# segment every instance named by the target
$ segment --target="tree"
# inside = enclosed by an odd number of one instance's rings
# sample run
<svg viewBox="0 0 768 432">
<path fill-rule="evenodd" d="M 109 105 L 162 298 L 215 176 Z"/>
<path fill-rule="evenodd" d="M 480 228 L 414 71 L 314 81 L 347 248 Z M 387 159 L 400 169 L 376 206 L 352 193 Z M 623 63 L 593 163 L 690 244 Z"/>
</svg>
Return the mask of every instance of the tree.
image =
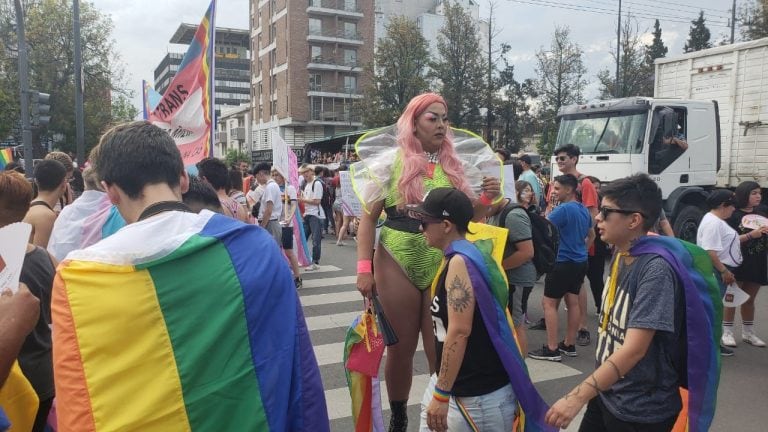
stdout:
<svg viewBox="0 0 768 432">
<path fill-rule="evenodd" d="M 658 19 L 656 19 L 654 24 L 653 39 L 651 44 L 646 47 L 646 61 L 649 65 L 653 66 L 655 59 L 665 57 L 668 52 L 668 47 L 665 46 L 661 38 L 662 34 L 662 30 Z"/>
<path fill-rule="evenodd" d="M 112 123 L 122 123 L 136 120 L 139 114 L 139 110 L 132 104 L 128 96 L 119 93 L 112 101 L 111 113 Z"/>
<path fill-rule="evenodd" d="M 711 34 L 705 23 L 704 12 L 700 11 L 699 17 L 695 20 L 691 21 L 692 25 L 689 32 L 689 37 L 684 48 L 684 53 L 692 52 L 710 48 L 712 47 L 712 43 L 710 42 Z"/>
<path fill-rule="evenodd" d="M 54 145 L 64 151 L 75 151 L 74 81 L 73 34 L 71 2 L 52 0 L 28 0 L 26 4 L 26 35 L 29 52 L 29 68 L 30 88 L 50 94 L 51 118 L 50 124 L 37 130 L 42 140 L 54 138 Z M 115 51 L 112 36 L 113 25 L 110 17 L 101 13 L 91 3 L 83 2 L 80 10 L 83 63 L 85 138 L 86 152 L 97 143 L 105 128 L 113 122 L 112 100 L 121 96 L 130 97 L 130 93 L 124 90 L 123 66 Z M 7 52 L 15 51 L 17 47 L 15 28 L 15 14 L 9 8 L 1 8 L 0 13 L 0 37 Z M 0 88 L 10 84 L 15 87 L 14 103 L 18 103 L 17 64 L 16 55 L 0 57 L 1 67 L 0 80 L 5 81 Z"/>
<path fill-rule="evenodd" d="M 449 120 L 453 125 L 475 130 L 480 129 L 482 122 L 480 110 L 486 96 L 486 66 L 478 36 L 478 30 L 470 15 L 457 3 L 448 1 L 445 5 L 445 23 L 437 38 L 439 58 L 432 63 L 432 75 L 439 83 L 440 91 L 448 106 Z"/>
<path fill-rule="evenodd" d="M 550 49 L 546 51 L 543 46 L 536 52 L 537 64 L 536 72 L 538 77 L 538 90 L 541 106 L 541 117 L 545 120 L 553 120 L 561 106 L 578 103 L 582 101 L 584 87 L 588 84 L 585 79 L 586 69 L 583 63 L 583 52 L 579 46 L 570 40 L 570 31 L 568 27 L 557 27 L 553 36 Z"/>
<path fill-rule="evenodd" d="M 226 154 L 225 158 L 225 162 L 227 166 L 235 166 L 242 162 L 251 163 L 251 155 L 244 151 L 237 149 L 229 149 Z"/>
<path fill-rule="evenodd" d="M 753 4 L 744 5 L 739 13 L 741 25 L 740 31 L 741 35 L 744 40 L 753 40 L 768 37 L 768 0 L 753 0 Z"/>
<path fill-rule="evenodd" d="M 621 33 L 619 72 L 619 85 L 617 93 L 616 80 L 611 70 L 605 69 L 601 70 L 597 76 L 600 83 L 600 98 L 605 99 L 616 97 L 641 96 L 653 96 L 653 64 L 648 65 L 648 57 L 645 46 L 641 41 L 636 21 L 628 15 L 622 26 Z M 613 49 L 611 55 L 616 62 L 616 54 Z"/>
<path fill-rule="evenodd" d="M 409 101 L 415 96 L 427 90 L 428 86 L 426 78 L 430 59 L 428 44 L 422 35 L 415 21 L 403 16 L 394 16 L 386 26 L 386 36 L 380 40 L 374 57 L 375 64 L 367 67 L 371 85 L 366 86 L 363 113 L 363 122 L 369 127 L 377 127 L 394 123 Z"/>
</svg>

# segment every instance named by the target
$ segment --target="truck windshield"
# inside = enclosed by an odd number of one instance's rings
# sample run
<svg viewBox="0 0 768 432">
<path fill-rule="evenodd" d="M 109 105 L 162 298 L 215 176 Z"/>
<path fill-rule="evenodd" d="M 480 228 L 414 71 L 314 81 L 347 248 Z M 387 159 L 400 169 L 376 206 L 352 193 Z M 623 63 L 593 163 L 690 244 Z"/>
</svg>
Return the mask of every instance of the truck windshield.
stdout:
<svg viewBox="0 0 768 432">
<path fill-rule="evenodd" d="M 574 144 L 580 147 L 582 154 L 603 154 L 607 153 L 630 154 L 641 153 L 642 149 L 648 114 L 647 110 L 633 112 L 605 112 L 562 117 L 556 147 L 568 144 Z"/>
</svg>

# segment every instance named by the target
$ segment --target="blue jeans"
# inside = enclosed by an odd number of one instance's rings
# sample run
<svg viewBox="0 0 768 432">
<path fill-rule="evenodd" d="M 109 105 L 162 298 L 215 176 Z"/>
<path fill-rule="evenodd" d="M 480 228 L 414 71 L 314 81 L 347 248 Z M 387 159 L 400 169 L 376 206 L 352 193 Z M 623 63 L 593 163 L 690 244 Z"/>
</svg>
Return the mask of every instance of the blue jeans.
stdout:
<svg viewBox="0 0 768 432">
<path fill-rule="evenodd" d="M 309 227 L 310 233 L 308 233 L 308 238 L 310 234 L 312 238 L 312 255 L 313 263 L 319 264 L 321 253 L 321 245 L 323 230 L 323 220 L 316 216 L 312 215 L 307 215 L 305 218 L 305 224 Z"/>
<path fill-rule="evenodd" d="M 460 397 L 450 396 L 447 424 L 449 432 L 470 432 L 474 430 L 460 411 L 458 404 L 462 405 L 468 415 L 479 431 L 511 431 L 516 414 L 517 400 L 510 383 L 500 389 L 484 395 L 472 397 Z M 426 410 L 432 400 L 433 390 L 438 378 L 434 373 L 422 399 L 419 432 L 429 432 Z"/>
</svg>

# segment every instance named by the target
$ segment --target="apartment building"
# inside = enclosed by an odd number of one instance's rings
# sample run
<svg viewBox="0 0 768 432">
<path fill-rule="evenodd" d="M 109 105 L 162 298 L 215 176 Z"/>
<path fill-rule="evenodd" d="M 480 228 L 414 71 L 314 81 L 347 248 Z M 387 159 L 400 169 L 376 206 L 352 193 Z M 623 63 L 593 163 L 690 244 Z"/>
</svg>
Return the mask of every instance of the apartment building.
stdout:
<svg viewBox="0 0 768 432">
<path fill-rule="evenodd" d="M 251 60 L 249 30 L 217 27 L 215 38 L 215 109 L 217 118 L 225 107 L 237 107 L 241 104 L 249 102 L 251 96 L 250 91 L 250 72 Z M 193 24 L 182 23 L 173 35 L 169 42 L 176 45 L 185 45 L 182 50 L 170 50 L 161 61 L 154 71 L 155 89 L 163 95 L 166 91 L 172 79 L 176 74 L 186 51 L 193 38 L 198 26 Z"/>
<path fill-rule="evenodd" d="M 289 145 L 299 148 L 306 142 L 361 128 L 361 115 L 358 107 L 365 81 L 364 67 L 372 63 L 374 46 L 374 0 L 250 0 L 250 27 L 252 59 L 252 71 L 251 84 L 254 151 L 271 148 L 270 132 L 276 129 Z"/>
<path fill-rule="evenodd" d="M 246 103 L 236 107 L 224 106 L 221 113 L 217 118 L 216 131 L 213 149 L 213 156 L 219 158 L 225 158 L 228 151 L 233 150 L 237 150 L 250 154 L 252 151 L 252 126 L 251 109 L 250 104 Z"/>
</svg>

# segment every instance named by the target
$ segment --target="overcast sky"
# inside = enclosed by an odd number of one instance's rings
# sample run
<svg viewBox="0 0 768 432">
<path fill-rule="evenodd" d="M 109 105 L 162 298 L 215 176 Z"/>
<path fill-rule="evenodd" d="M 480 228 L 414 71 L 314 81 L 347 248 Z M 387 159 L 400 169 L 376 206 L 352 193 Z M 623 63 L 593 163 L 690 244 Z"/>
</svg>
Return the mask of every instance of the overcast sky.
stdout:
<svg viewBox="0 0 768 432">
<path fill-rule="evenodd" d="M 610 51 L 615 48 L 617 0 L 497 0 L 497 21 L 502 31 L 497 40 L 511 44 L 510 60 L 515 66 L 517 80 L 535 77 L 535 53 L 541 46 L 548 47 L 555 27 L 565 25 L 570 26 L 572 39 L 584 49 L 589 82 L 587 97 L 595 97 L 597 93 L 596 73 L 603 68 L 614 69 Z M 141 107 L 141 80 L 154 81 L 153 70 L 169 50 L 182 51 L 182 47 L 169 45 L 168 41 L 181 22 L 199 24 L 210 0 L 92 0 L 93 5 L 113 18 L 116 49 L 125 65 L 129 88 L 136 90 L 135 105 Z M 713 40 L 720 40 L 723 35 L 729 35 L 728 21 L 731 0 L 684 0 L 680 1 L 636 0 L 623 0 L 623 17 L 628 11 L 636 16 L 640 32 L 652 31 L 654 16 L 660 19 L 664 42 L 670 49 L 668 56 L 680 54 L 687 38 L 691 20 L 696 18 L 699 10 L 703 8 Z M 218 0 L 217 26 L 248 29 L 248 0 Z M 488 0 L 479 0 L 481 7 L 481 19 L 488 16 Z M 752 0 L 738 0 L 739 5 Z"/>
</svg>

